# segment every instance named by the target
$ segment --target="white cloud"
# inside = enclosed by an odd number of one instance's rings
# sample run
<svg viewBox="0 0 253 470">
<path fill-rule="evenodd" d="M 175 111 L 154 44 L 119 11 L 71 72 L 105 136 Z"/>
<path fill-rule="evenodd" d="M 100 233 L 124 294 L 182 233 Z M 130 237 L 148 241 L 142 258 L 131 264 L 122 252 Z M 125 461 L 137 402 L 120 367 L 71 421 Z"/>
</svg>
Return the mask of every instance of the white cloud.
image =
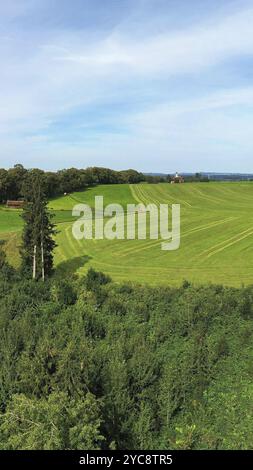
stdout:
<svg viewBox="0 0 253 470">
<path fill-rule="evenodd" d="M 121 34 L 119 30 L 113 33 L 107 38 L 97 43 L 85 45 L 77 41 L 73 50 L 70 49 L 56 58 L 62 61 L 78 64 L 82 67 L 90 67 L 91 72 L 99 68 L 102 73 L 108 68 L 118 66 L 125 66 L 130 74 L 141 75 L 148 73 L 171 75 L 198 71 L 203 67 L 209 67 L 236 55 L 253 55 L 253 10 L 252 8 L 219 20 L 213 19 L 208 23 L 184 31 L 170 33 L 169 32 L 139 39 Z"/>
<path fill-rule="evenodd" d="M 161 153 L 161 163 L 166 157 L 166 150 L 178 156 L 192 148 L 205 147 L 207 143 L 212 147 L 216 139 L 222 149 L 230 142 L 235 145 L 247 139 L 247 155 L 249 150 L 251 120 L 246 116 L 230 116 L 228 108 L 237 106 L 246 109 L 253 104 L 253 87 L 243 87 L 223 89 L 214 93 L 206 92 L 203 97 L 193 98 L 178 97 L 170 101 L 162 95 L 157 79 L 167 81 L 169 89 L 171 77 L 185 77 L 186 89 L 188 77 L 193 76 L 199 81 L 202 73 L 213 70 L 233 58 L 253 56 L 253 7 L 219 19 L 213 18 L 200 26 L 196 25 L 183 31 L 146 34 L 136 37 L 131 26 L 127 35 L 126 21 L 123 29 L 117 28 L 101 40 L 96 34 L 80 30 L 49 31 L 41 36 L 17 29 L 10 29 L 8 36 L 4 36 L 0 44 L 1 75 L 0 80 L 0 132 L 2 140 L 2 151 L 9 158 L 17 159 L 16 154 L 36 155 L 41 159 L 43 154 L 50 160 L 54 151 L 62 155 L 71 155 L 77 160 L 83 155 L 94 157 L 97 162 L 103 152 L 106 158 L 101 164 L 120 153 L 126 158 L 128 153 L 133 155 L 133 164 L 139 156 L 139 162 L 145 163 L 145 155 L 151 155 L 155 150 Z M 129 134 L 120 136 L 110 132 L 102 137 L 98 135 L 96 141 L 80 139 L 76 146 L 68 146 L 62 142 L 53 142 L 45 137 L 54 121 L 79 108 L 104 104 L 124 100 L 134 89 L 134 94 L 143 93 L 143 103 L 138 112 L 125 112 L 125 116 L 116 117 L 123 128 L 128 130 Z M 16 1 L 11 3 L 11 7 L 1 5 L 3 15 L 10 19 L 16 15 L 22 15 L 36 5 L 35 1 L 23 0 L 18 10 Z M 159 103 L 150 106 L 150 94 L 145 95 L 145 85 L 153 80 L 152 86 L 159 96 Z"/>
</svg>

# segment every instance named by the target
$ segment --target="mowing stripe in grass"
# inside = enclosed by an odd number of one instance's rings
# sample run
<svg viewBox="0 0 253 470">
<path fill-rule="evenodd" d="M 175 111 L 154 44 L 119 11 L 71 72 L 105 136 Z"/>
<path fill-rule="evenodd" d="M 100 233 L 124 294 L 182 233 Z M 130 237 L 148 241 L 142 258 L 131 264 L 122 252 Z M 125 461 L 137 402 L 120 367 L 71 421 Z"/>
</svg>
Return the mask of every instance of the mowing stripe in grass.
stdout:
<svg viewBox="0 0 253 470">
<path fill-rule="evenodd" d="M 245 234 L 241 237 L 220 248 L 212 252 L 207 255 L 207 258 L 209 258 L 214 255 L 221 252 L 246 238 L 247 238 L 252 235 L 253 235 L 253 231 L 252 231 L 249 233 Z M 253 230 L 253 227 L 251 227 L 251 230 Z"/>
<path fill-rule="evenodd" d="M 221 221 L 217 221 L 206 225 L 197 227 L 181 234 L 181 238 L 183 238 L 191 234 L 193 234 L 200 231 L 205 230 L 227 223 L 232 222 L 230 221 L 237 219 L 234 217 L 228 217 L 230 218 Z M 158 239 L 160 240 L 150 241 L 147 240 L 147 242 L 144 246 L 137 248 L 133 249 L 129 248 L 125 250 L 122 250 L 122 254 L 123 252 L 125 253 L 120 255 L 123 256 L 127 256 L 130 252 L 132 253 L 136 253 L 144 250 L 149 249 L 161 243 L 162 239 Z"/>
</svg>

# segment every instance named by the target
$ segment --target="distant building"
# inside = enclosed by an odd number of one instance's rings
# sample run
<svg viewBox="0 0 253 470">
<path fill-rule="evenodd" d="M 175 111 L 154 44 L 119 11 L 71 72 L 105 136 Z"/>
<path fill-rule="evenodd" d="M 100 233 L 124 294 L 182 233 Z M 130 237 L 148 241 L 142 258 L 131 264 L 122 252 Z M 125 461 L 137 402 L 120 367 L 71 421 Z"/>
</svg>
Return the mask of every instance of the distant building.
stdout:
<svg viewBox="0 0 253 470">
<path fill-rule="evenodd" d="M 176 172 L 175 176 L 171 179 L 171 184 L 178 183 L 184 183 L 184 178 Z"/>
<path fill-rule="evenodd" d="M 11 208 L 18 209 L 22 209 L 24 206 L 24 201 L 22 200 L 7 200 L 6 207 Z"/>
</svg>

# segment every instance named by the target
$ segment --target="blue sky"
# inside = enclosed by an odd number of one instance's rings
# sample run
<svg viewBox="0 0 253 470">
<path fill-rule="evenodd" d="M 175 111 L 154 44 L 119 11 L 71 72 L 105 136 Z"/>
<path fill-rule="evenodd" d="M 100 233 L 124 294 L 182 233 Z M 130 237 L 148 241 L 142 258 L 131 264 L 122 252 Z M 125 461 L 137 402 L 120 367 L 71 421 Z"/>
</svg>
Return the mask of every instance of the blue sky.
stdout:
<svg viewBox="0 0 253 470">
<path fill-rule="evenodd" d="M 71 0 L 0 0 L 0 58 L 1 62 L 0 85 L 0 167 L 9 167 L 18 162 L 30 167 L 53 169 L 75 166 L 79 168 L 96 165 L 119 169 L 132 167 L 145 172 L 208 171 L 253 172 L 253 0 Z"/>
</svg>

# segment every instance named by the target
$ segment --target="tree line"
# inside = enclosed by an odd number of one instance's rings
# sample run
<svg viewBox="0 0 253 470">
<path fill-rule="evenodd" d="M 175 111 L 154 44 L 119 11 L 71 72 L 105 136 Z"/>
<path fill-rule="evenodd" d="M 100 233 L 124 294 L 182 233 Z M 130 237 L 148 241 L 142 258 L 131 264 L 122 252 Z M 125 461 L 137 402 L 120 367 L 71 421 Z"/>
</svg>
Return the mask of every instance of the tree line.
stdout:
<svg viewBox="0 0 253 470">
<path fill-rule="evenodd" d="M 0 203 L 9 200 L 17 200 L 23 197 L 29 182 L 30 175 L 34 173 L 40 174 L 44 181 L 45 193 L 48 198 L 54 197 L 66 193 L 83 190 L 87 187 L 100 184 L 138 183 L 145 180 L 144 174 L 131 169 L 127 170 L 117 171 L 106 168 L 92 167 L 85 169 L 79 169 L 73 168 L 60 170 L 56 172 L 43 171 L 38 169 L 28 170 L 24 168 L 21 164 L 17 164 L 8 170 L 4 169 L 0 169 Z"/>
</svg>

